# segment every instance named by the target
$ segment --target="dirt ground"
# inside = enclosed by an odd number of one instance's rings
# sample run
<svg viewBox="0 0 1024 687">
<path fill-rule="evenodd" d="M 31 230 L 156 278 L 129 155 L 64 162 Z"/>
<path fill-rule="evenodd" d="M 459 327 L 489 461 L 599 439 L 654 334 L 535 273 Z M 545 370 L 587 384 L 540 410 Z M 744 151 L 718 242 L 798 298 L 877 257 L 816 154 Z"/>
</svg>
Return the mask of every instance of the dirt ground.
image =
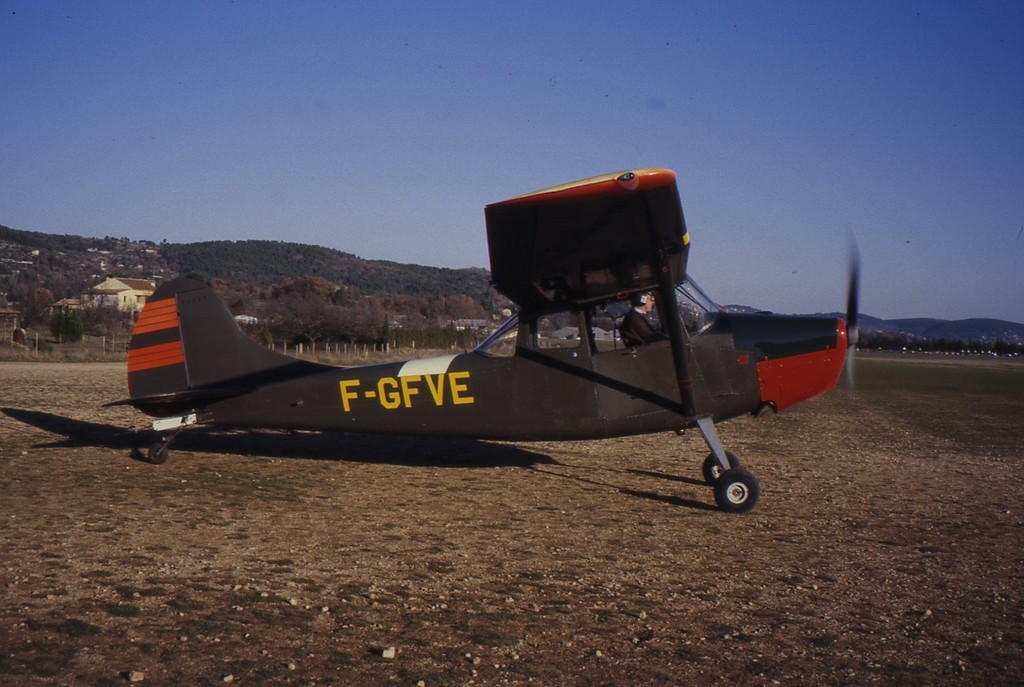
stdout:
<svg viewBox="0 0 1024 687">
<path fill-rule="evenodd" d="M 839 389 L 779 415 L 721 424 L 722 439 L 760 479 L 763 494 L 757 510 L 741 516 L 721 513 L 699 475 L 706 449 L 697 433 L 590 442 L 515 444 L 274 432 L 185 432 L 162 467 L 140 460 L 149 440 L 146 418 L 127 407 L 99 407 L 125 395 L 123 364 L 0 363 L 0 684 L 7 685 L 540 685 L 1009 685 L 1024 682 L 1024 522 L 1021 418 L 1024 414 L 1024 363 L 870 358 L 859 360 L 857 391 Z"/>
</svg>

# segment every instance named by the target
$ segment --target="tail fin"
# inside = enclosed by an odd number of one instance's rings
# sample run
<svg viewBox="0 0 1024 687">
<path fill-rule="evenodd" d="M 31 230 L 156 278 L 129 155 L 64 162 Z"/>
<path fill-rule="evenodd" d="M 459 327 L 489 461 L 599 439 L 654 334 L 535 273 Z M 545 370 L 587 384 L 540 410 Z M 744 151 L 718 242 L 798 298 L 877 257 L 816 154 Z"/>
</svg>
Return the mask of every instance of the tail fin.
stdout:
<svg viewBox="0 0 1024 687">
<path fill-rule="evenodd" d="M 198 281 L 183 278 L 164 283 L 152 295 L 138 317 L 128 349 L 128 386 L 132 405 L 144 412 L 155 416 L 176 414 L 197 409 L 207 402 L 246 393 L 265 383 L 326 369 L 323 365 L 302 361 L 268 350 L 248 338 L 239 328 L 225 305 L 211 288 Z"/>
</svg>

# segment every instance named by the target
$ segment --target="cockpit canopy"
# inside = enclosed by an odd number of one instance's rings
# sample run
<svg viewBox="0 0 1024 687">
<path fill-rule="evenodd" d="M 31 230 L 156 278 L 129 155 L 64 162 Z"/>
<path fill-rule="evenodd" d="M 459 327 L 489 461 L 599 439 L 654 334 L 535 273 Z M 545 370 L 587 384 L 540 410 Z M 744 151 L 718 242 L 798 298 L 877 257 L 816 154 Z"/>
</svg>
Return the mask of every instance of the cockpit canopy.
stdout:
<svg viewBox="0 0 1024 687">
<path fill-rule="evenodd" d="M 619 324 L 632 306 L 629 299 L 615 299 L 595 302 L 581 309 L 577 307 L 553 308 L 536 314 L 536 323 L 531 329 L 533 336 L 532 347 L 544 349 L 578 347 L 585 341 L 591 341 L 595 352 L 626 349 L 618 332 Z M 677 306 L 683 325 L 691 336 L 699 335 L 712 327 L 720 312 L 719 308 L 694 281 L 687 277 L 676 288 Z M 514 355 L 519 339 L 520 313 L 508 319 L 476 348 L 476 352 L 495 357 L 508 357 Z M 660 328 L 659 310 L 655 309 L 647 316 L 656 330 Z"/>
</svg>

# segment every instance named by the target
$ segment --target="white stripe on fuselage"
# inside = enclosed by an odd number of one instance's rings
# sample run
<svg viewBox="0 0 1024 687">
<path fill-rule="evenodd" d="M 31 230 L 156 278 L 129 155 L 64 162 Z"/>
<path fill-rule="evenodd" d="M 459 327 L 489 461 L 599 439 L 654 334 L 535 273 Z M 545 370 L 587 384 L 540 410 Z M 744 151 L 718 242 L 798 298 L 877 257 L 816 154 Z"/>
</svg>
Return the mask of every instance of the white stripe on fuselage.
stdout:
<svg viewBox="0 0 1024 687">
<path fill-rule="evenodd" d="M 451 362 L 458 356 L 454 355 L 449 355 L 413 360 L 404 363 L 399 372 L 397 377 L 419 376 L 443 374 L 447 372 Z"/>
</svg>

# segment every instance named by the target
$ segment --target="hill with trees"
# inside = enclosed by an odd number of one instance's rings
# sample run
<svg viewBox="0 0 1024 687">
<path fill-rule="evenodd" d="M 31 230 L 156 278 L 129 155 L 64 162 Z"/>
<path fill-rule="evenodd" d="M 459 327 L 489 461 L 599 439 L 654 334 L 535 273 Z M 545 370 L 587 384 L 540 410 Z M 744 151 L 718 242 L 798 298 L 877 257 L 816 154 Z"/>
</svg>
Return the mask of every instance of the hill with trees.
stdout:
<svg viewBox="0 0 1024 687">
<path fill-rule="evenodd" d="M 171 270 L 180 274 L 194 273 L 236 284 L 249 283 L 265 287 L 308 276 L 317 276 L 334 283 L 354 287 L 368 293 L 391 293 L 421 296 L 462 294 L 484 303 L 491 298 L 488 271 L 479 268 L 453 269 L 404 264 L 378 260 L 366 260 L 335 249 L 278 241 L 244 240 L 240 241 L 215 241 L 184 244 L 161 244 L 159 252 Z"/>
<path fill-rule="evenodd" d="M 460 332 L 488 329 L 511 304 L 489 285 L 489 272 L 479 268 L 451 269 L 364 259 L 336 249 L 270 240 L 212 241 L 183 244 L 134 241 L 127 237 L 92 238 L 25 231 L 0 226 L 0 307 L 18 308 L 27 324 L 39 324 L 61 299 L 76 298 L 109 274 L 160 281 L 183 275 L 194 276 L 213 285 L 235 314 L 259 323 L 256 336 L 265 339 L 283 338 L 294 341 L 425 341 L 470 344 L 472 336 Z M 1020 351 L 1024 344 L 1024 325 L 1000 320 L 877 319 L 863 314 L 860 319 L 860 346 L 867 348 L 956 351 Z M 131 324 L 115 313 L 90 312 L 83 315 L 85 329 L 106 335 Z M 730 311 L 752 311 L 744 306 L 729 306 Z"/>
<path fill-rule="evenodd" d="M 316 276 L 370 293 L 389 293 L 422 296 L 465 295 L 484 303 L 494 298 L 489 282 L 489 272 L 480 268 L 451 269 L 364 259 L 335 249 L 280 241 L 257 240 L 200 242 L 187 244 L 161 243 L 110 237 L 100 239 L 22 231 L 0 225 L 0 293 L 19 292 L 18 283 L 26 284 L 42 277 L 56 282 L 58 297 L 71 297 L 109 273 L 130 277 L 165 279 L 184 274 L 193 274 L 208 280 L 216 278 L 234 284 L 250 284 L 265 287 L 308 276 Z"/>
<path fill-rule="evenodd" d="M 279 241 L 213 241 L 188 244 L 157 243 L 113 237 L 93 238 L 22 231 L 0 226 L 0 307 L 12 305 L 21 311 L 26 325 L 42 325 L 53 305 L 63 299 L 75 299 L 109 275 L 149 279 L 157 283 L 178 276 L 193 276 L 214 285 L 234 313 L 259 322 L 261 337 L 314 342 L 318 340 L 377 341 L 407 339 L 472 343 L 463 330 L 489 327 L 509 303 L 489 286 L 489 273 L 481 268 L 451 269 L 364 259 L 339 250 Z M 107 333 L 130 324 L 108 314 L 100 318 L 91 312 L 85 319 L 87 330 Z"/>
</svg>

